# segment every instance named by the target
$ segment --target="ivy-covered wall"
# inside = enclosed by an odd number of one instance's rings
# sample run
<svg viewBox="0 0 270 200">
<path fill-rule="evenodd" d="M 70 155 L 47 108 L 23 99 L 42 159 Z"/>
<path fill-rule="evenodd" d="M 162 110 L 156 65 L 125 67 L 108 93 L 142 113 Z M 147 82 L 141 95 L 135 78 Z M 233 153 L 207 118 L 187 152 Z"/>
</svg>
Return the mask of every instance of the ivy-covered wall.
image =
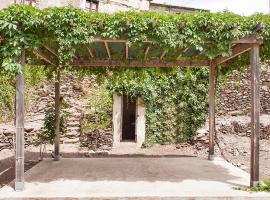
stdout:
<svg viewBox="0 0 270 200">
<path fill-rule="evenodd" d="M 106 84 L 111 93 L 115 92 L 132 96 L 139 96 L 144 99 L 146 107 L 146 127 L 147 143 L 176 143 L 189 140 L 193 136 L 197 129 L 201 127 L 205 123 L 205 119 L 208 107 L 208 68 L 202 68 L 198 69 L 192 68 L 160 69 L 156 69 L 116 69 L 112 71 L 112 77 Z"/>
</svg>

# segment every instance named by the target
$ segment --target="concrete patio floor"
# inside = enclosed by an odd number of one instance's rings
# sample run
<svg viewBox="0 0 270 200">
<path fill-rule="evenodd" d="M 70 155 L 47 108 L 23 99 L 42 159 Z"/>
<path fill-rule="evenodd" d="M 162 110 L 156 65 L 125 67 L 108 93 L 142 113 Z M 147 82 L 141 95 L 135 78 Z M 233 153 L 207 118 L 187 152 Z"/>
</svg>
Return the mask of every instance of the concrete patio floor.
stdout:
<svg viewBox="0 0 270 200">
<path fill-rule="evenodd" d="M 244 187 L 249 185 L 249 174 L 219 158 L 212 161 L 205 160 L 194 157 L 180 157 L 176 156 L 158 157 L 144 157 L 139 156 L 135 157 L 119 157 L 97 158 L 64 158 L 57 162 L 48 159 L 41 162 L 25 173 L 25 190 L 22 192 L 15 192 L 12 186 L 6 186 L 0 189 L 0 199 L 83 199 L 182 199 L 265 199 L 270 199 L 270 194 L 264 193 L 251 193 L 233 189 L 239 187 Z"/>
</svg>

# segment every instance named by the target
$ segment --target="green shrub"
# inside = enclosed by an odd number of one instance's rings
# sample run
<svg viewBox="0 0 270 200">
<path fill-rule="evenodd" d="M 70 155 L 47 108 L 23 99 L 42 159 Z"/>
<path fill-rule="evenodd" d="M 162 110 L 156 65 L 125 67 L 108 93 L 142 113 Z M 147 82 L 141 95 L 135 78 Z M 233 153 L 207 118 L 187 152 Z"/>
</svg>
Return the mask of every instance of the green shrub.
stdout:
<svg viewBox="0 0 270 200">
<path fill-rule="evenodd" d="M 204 124 L 208 106 L 208 70 L 204 68 L 197 69 L 193 68 L 159 69 L 117 69 L 113 70 L 112 79 L 108 81 L 107 88 L 112 92 L 134 96 L 140 96 L 144 99 L 146 107 L 146 129 L 147 141 L 150 143 L 176 143 L 190 140 L 198 128 L 199 128 Z"/>
<path fill-rule="evenodd" d="M 266 192 L 270 192 L 270 178 L 269 180 L 261 181 L 258 187 L 255 187 L 250 190 L 258 192 L 262 191 Z"/>
<path fill-rule="evenodd" d="M 46 144 L 54 144 L 55 132 L 55 112 L 54 105 L 52 104 L 48 106 L 48 107 L 45 111 L 45 116 L 43 125 L 37 135 L 37 139 L 34 141 L 34 145 L 39 146 L 37 145 Z M 61 111 L 60 114 L 60 135 L 62 136 L 66 134 L 67 130 L 66 117 L 67 119 L 68 113 L 66 112 Z M 63 109 L 63 104 L 64 106 L 66 105 L 62 103 L 61 109 L 62 107 Z"/>
<path fill-rule="evenodd" d="M 1 115 L 0 118 L 0 122 L 6 122 L 12 120 L 13 117 L 14 119 L 15 105 L 15 97 L 16 77 L 7 73 L 0 68 L 0 111 Z M 30 102 L 35 99 L 33 99 L 33 95 L 36 91 L 42 84 L 46 84 L 47 74 L 46 76 L 46 71 L 44 67 L 38 66 L 26 66 L 24 71 L 25 81 L 25 105 L 26 113 L 31 107 Z"/>
<path fill-rule="evenodd" d="M 92 132 L 108 128 L 111 125 L 112 121 L 112 98 L 108 91 L 106 89 L 104 84 L 103 84 L 97 89 L 91 86 L 91 92 L 86 96 L 90 99 L 88 99 L 88 108 L 82 119 L 81 124 L 81 128 L 83 133 Z"/>
<path fill-rule="evenodd" d="M 15 79 L 14 77 L 9 75 L 6 73 L 3 72 L 5 71 L 0 70 L 0 111 L 1 115 L 0 118 L 0 122 L 11 120 L 14 115 L 15 105 Z"/>
</svg>

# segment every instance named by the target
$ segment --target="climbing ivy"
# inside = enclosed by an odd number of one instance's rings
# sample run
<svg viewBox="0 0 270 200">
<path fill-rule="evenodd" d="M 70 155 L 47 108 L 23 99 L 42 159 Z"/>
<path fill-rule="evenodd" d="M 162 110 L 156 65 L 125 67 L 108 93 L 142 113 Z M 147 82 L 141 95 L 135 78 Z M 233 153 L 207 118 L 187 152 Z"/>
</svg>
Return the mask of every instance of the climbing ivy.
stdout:
<svg viewBox="0 0 270 200">
<path fill-rule="evenodd" d="M 22 48 L 26 49 L 29 60 L 32 56 L 29 52 L 45 43 L 56 43 L 59 57 L 55 66 L 67 67 L 73 59 L 75 52 L 75 46 L 90 44 L 95 37 L 108 38 L 115 39 L 120 38 L 127 39 L 130 45 L 134 44 L 141 45 L 147 40 L 151 40 L 153 45 L 157 44 L 162 48 L 167 50 L 184 48 L 188 47 L 196 50 L 203 51 L 205 56 L 211 59 L 219 55 L 225 56 L 230 55 L 232 50 L 231 41 L 238 39 L 248 34 L 256 33 L 267 45 L 269 43 L 270 23 L 270 16 L 259 14 L 248 17 L 241 16 L 228 12 L 214 13 L 204 12 L 193 14 L 163 14 L 151 12 L 121 12 L 114 14 L 84 12 L 78 9 L 68 7 L 60 8 L 49 8 L 41 10 L 28 6 L 23 6 L 15 5 L 0 11 L 0 35 L 2 40 L 0 51 L 2 66 L 6 70 L 12 73 L 17 73 L 21 70 L 19 59 Z M 264 58 L 268 58 L 269 53 L 261 56 Z M 267 46 L 266 54 L 269 51 Z"/>
<path fill-rule="evenodd" d="M 201 127 L 205 120 L 207 109 L 207 105 L 208 99 L 207 95 L 208 87 L 208 71 L 206 68 L 196 69 L 187 68 L 165 69 L 135 69 L 131 70 L 129 69 L 122 68 L 112 70 L 112 76 L 107 83 L 107 87 L 111 93 L 125 94 L 136 97 L 140 96 L 144 99 L 146 106 L 146 130 L 148 142 L 153 143 L 182 142 L 191 139 L 196 130 Z"/>
<path fill-rule="evenodd" d="M 270 16 L 259 14 L 247 17 L 237 15 L 226 11 L 218 13 L 202 12 L 194 14 L 163 14 L 151 12 L 122 12 L 113 14 L 99 13 L 89 13 L 71 7 L 57 8 L 49 8 L 41 10 L 28 6 L 21 6 L 15 5 L 0 11 L 0 34 L 1 38 L 0 55 L 1 68 L 10 76 L 23 72 L 19 59 L 23 48 L 26 52 L 28 63 L 36 59 L 31 52 L 48 44 L 54 44 L 59 58 L 54 60 L 54 66 L 50 67 L 52 74 L 57 67 L 77 71 L 84 75 L 88 73 L 96 74 L 101 82 L 106 79 L 107 89 L 111 92 L 123 93 L 133 96 L 140 96 L 144 99 L 147 109 L 147 129 L 148 139 L 152 142 L 165 143 L 169 141 L 181 141 L 189 139 L 197 128 L 201 126 L 204 121 L 207 108 L 207 94 L 208 74 L 205 68 L 195 69 L 155 69 L 151 68 L 143 69 L 112 69 L 108 68 L 98 69 L 76 69 L 69 67 L 75 55 L 75 47 L 90 45 L 96 37 L 111 39 L 126 39 L 130 46 L 135 45 L 142 46 L 146 40 L 151 40 L 153 44 L 165 50 L 178 50 L 182 48 L 188 48 L 203 52 L 206 58 L 212 59 L 219 55 L 226 56 L 232 54 L 232 46 L 231 42 L 249 34 L 256 34 L 264 43 L 262 50 L 262 61 L 268 62 L 270 54 L 269 46 L 270 22 Z M 247 55 L 243 55 L 229 62 L 229 66 L 246 66 L 248 59 Z M 223 66 L 220 73 L 227 73 L 230 68 Z"/>
</svg>

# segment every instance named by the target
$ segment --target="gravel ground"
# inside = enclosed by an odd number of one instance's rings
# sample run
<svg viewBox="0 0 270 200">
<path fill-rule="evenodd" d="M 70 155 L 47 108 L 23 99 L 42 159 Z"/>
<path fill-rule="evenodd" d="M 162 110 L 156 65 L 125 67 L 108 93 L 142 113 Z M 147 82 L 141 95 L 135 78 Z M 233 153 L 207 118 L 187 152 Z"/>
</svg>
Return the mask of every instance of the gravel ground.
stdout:
<svg viewBox="0 0 270 200">
<path fill-rule="evenodd" d="M 250 168 L 250 138 L 229 134 L 224 134 L 218 136 L 220 150 L 216 148 L 217 152 L 223 156 L 226 160 L 248 172 L 249 172 Z M 268 140 L 261 140 L 260 143 L 260 173 L 261 179 L 270 179 L 270 141 Z"/>
</svg>

